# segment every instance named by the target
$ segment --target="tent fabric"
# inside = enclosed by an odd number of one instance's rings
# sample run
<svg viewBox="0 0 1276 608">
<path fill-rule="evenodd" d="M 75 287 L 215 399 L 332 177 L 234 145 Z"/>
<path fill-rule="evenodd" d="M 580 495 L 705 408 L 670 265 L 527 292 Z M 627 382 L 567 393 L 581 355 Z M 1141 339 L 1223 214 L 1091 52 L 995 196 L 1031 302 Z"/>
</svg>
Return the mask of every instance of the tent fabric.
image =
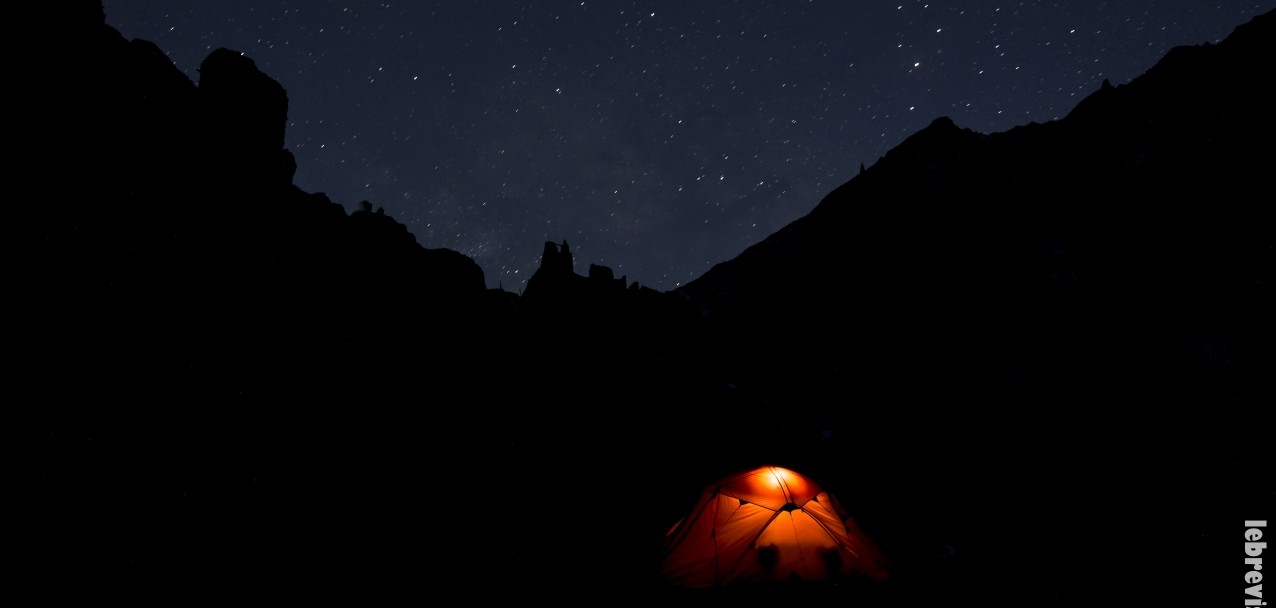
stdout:
<svg viewBox="0 0 1276 608">
<path fill-rule="evenodd" d="M 661 575 L 668 583 L 683 587 L 702 588 L 798 579 L 809 582 L 849 576 L 865 576 L 879 581 L 887 578 L 889 565 L 879 550 L 862 532 L 837 501 L 813 481 L 787 468 L 765 466 L 726 477 L 708 486 L 690 514 L 667 532 Z"/>
</svg>

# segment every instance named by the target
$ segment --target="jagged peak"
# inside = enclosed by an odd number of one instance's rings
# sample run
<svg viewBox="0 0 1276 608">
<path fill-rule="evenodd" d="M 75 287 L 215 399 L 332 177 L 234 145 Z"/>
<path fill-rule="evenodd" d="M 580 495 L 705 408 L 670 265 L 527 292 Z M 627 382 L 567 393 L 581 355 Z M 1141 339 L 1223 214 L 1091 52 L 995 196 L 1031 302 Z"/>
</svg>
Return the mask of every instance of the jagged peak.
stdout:
<svg viewBox="0 0 1276 608">
<path fill-rule="evenodd" d="M 945 115 L 936 118 L 925 128 L 938 130 L 949 129 L 959 129 L 951 117 Z"/>
</svg>

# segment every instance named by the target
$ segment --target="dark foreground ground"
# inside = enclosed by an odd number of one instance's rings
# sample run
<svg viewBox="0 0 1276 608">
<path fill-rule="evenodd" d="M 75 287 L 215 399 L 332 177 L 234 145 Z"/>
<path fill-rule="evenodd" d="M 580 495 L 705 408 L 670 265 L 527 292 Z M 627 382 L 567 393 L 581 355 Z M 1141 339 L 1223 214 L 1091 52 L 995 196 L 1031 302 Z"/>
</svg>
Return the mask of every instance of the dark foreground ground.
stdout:
<svg viewBox="0 0 1276 608">
<path fill-rule="evenodd" d="M 850 581 L 697 591 L 666 589 L 655 577 L 663 532 L 691 506 L 703 485 L 730 470 L 754 465 L 769 450 L 747 449 L 725 456 L 730 440 L 596 430 L 594 434 L 443 423 L 430 417 L 374 416 L 280 418 L 245 410 L 232 425 L 212 410 L 197 415 L 93 418 L 73 414 L 43 426 L 40 446 L 25 463 L 39 483 L 16 529 L 32 538 L 24 577 L 51 599 L 117 598 L 151 602 L 344 600 L 369 603 L 735 606 L 774 601 L 830 606 L 1195 604 L 1243 599 L 1243 522 L 1272 514 L 1270 474 L 1261 460 L 1263 426 L 1237 419 L 1233 441 L 1205 442 L 1190 425 L 1113 433 L 1015 435 L 1004 425 L 976 435 L 917 422 L 903 431 L 781 445 L 794 462 L 775 463 L 806 471 L 831 491 L 894 562 L 894 579 L 884 584 Z"/>
</svg>

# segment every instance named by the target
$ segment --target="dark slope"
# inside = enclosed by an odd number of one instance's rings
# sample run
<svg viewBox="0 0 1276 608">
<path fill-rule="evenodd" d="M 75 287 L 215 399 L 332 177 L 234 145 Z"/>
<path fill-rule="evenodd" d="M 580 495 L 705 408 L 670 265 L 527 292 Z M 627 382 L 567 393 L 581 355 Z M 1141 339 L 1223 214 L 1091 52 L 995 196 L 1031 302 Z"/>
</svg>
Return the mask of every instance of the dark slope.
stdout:
<svg viewBox="0 0 1276 608">
<path fill-rule="evenodd" d="M 90 10 L 72 3 L 31 16 L 30 25 L 57 32 L 52 50 L 29 52 L 11 85 L 19 93 L 16 168 L 21 203 L 6 221 L 5 245 L 14 271 L 9 312 L 14 319 L 28 319 L 19 338 L 28 365 L 16 390 L 24 398 L 58 401 L 119 393 L 142 400 L 203 385 L 206 399 L 264 398 L 284 385 L 291 391 L 317 384 L 332 384 L 359 368 L 395 365 L 401 358 L 376 354 L 398 344 L 411 353 L 436 333 L 450 337 L 475 321 L 488 296 L 478 265 L 455 252 L 422 248 L 403 225 L 368 208 L 350 214 L 320 194 L 303 193 L 291 184 L 295 163 L 283 144 L 288 101 L 284 89 L 236 51 L 216 50 L 201 64 L 199 85 L 190 82 L 151 42 L 125 40 Z M 403 323 L 414 316 L 434 321 Z"/>
<path fill-rule="evenodd" d="M 828 195 L 812 213 L 679 290 L 702 308 L 721 330 L 722 338 L 764 353 L 809 343 L 808 335 L 834 347 L 832 356 L 813 348 L 793 348 L 793 368 L 813 369 L 860 394 L 934 398 L 973 392 L 981 398 L 1071 398 L 1106 390 L 1127 396 L 1190 393 L 1222 402 L 1255 401 L 1263 364 L 1270 362 L 1272 326 L 1266 311 L 1273 300 L 1273 210 L 1270 202 L 1274 96 L 1270 80 L 1272 17 L 1267 14 L 1240 28 L 1221 44 L 1176 48 L 1149 72 L 1126 85 L 1100 89 L 1063 120 L 987 135 L 960 128 L 944 117 L 908 139 L 865 172 Z"/>
</svg>

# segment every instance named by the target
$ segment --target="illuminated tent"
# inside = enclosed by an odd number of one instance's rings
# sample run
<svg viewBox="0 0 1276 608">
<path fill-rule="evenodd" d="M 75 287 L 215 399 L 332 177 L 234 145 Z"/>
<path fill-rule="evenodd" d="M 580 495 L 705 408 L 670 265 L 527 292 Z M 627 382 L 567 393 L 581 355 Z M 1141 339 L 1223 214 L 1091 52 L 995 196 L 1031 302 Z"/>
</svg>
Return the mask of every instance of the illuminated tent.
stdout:
<svg viewBox="0 0 1276 608">
<path fill-rule="evenodd" d="M 707 487 L 689 516 L 678 522 L 667 534 L 661 576 L 672 585 L 699 588 L 796 579 L 814 581 L 857 575 L 883 581 L 887 576 L 887 561 L 831 495 L 807 478 L 789 469 L 767 466 L 728 476 Z"/>
</svg>

